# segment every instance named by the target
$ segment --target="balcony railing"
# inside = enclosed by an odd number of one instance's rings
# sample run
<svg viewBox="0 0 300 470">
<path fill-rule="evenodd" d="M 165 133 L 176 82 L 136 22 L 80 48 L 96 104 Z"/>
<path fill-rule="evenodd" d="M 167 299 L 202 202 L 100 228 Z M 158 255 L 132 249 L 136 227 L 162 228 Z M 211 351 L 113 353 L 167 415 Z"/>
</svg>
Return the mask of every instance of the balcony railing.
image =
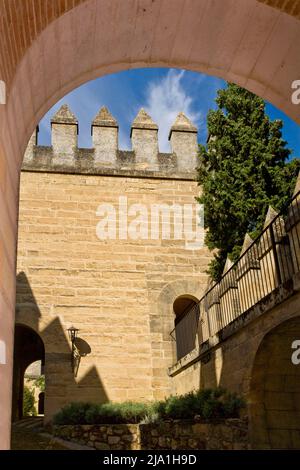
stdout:
<svg viewBox="0 0 300 470">
<path fill-rule="evenodd" d="M 178 361 L 197 346 L 205 342 L 265 298 L 279 287 L 286 284 L 292 279 L 293 275 L 299 272 L 300 258 L 300 191 L 294 197 L 285 211 L 275 216 L 262 232 L 244 252 L 240 257 L 222 277 L 220 281 L 209 289 L 197 304 L 190 309 L 177 324 L 171 334 L 172 338 L 176 341 L 177 357 Z"/>
</svg>

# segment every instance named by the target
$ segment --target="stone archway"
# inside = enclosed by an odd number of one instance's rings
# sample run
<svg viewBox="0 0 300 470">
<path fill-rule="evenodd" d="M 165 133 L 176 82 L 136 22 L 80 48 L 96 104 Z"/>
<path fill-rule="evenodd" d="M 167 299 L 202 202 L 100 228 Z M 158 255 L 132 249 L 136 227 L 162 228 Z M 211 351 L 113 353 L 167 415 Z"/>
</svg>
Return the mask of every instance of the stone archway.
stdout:
<svg viewBox="0 0 300 470">
<path fill-rule="evenodd" d="M 28 366 L 34 362 L 40 360 L 43 366 L 45 362 L 45 349 L 44 344 L 40 336 L 30 327 L 20 324 L 16 324 L 15 331 L 14 354 L 13 392 L 12 409 L 12 420 L 17 420 L 23 418 L 23 400 L 24 378 L 24 374 Z"/>
<path fill-rule="evenodd" d="M 175 299 L 173 305 L 175 333 L 176 339 L 176 358 L 179 360 L 195 348 L 197 341 L 199 310 L 198 304 L 199 300 L 195 297 L 190 295 L 181 295 Z M 183 322 L 183 318 L 185 318 Z"/>
<path fill-rule="evenodd" d="M 178 296 L 175 300 L 173 304 L 173 309 L 175 316 L 175 323 L 177 323 L 185 313 L 187 311 L 195 305 L 195 304 L 200 300 L 195 297 L 188 294 L 185 294 Z"/>
<path fill-rule="evenodd" d="M 15 259 L 17 235 L 19 173 L 26 144 L 35 126 L 48 109 L 65 94 L 81 84 L 98 76 L 134 67 L 149 66 L 161 66 L 183 68 L 212 74 L 234 82 L 265 98 L 283 110 L 300 123 L 300 108 L 291 103 L 291 83 L 300 77 L 299 45 L 300 41 L 299 10 L 281 1 L 282 9 L 270 7 L 279 3 L 274 0 L 264 1 L 246 0 L 237 4 L 236 0 L 223 0 L 219 2 L 203 0 L 173 0 L 171 9 L 167 0 L 120 0 L 112 2 L 108 0 L 52 0 L 46 3 L 19 0 L 15 2 L 0 2 L 0 12 L 3 17 L 0 58 L 0 79 L 6 83 L 6 105 L 0 105 L 0 213 L 1 217 L 0 240 L 0 339 L 6 352 L 5 364 L 0 364 L 0 413 L 2 418 L 0 423 L 1 449 L 9 447 L 15 297 Z"/>
<path fill-rule="evenodd" d="M 291 359 L 293 350 L 291 346 L 294 340 L 300 338 L 300 317 L 296 317 L 281 324 L 266 334 L 261 342 L 254 361 L 250 385 L 249 403 L 251 438 L 251 444 L 254 449 L 276 448 L 287 449 L 299 449 L 300 445 L 300 365 L 294 365 Z"/>
<path fill-rule="evenodd" d="M 177 360 L 176 343 L 170 334 L 175 326 L 175 318 L 174 305 L 179 308 L 184 307 L 184 305 L 188 306 L 188 299 L 194 304 L 202 297 L 207 285 L 207 277 L 206 274 L 202 279 L 196 280 L 189 277 L 179 281 L 174 281 L 164 286 L 158 298 L 156 298 L 152 308 L 153 313 L 159 321 L 155 322 L 154 325 L 150 325 L 151 334 L 156 335 L 158 332 L 163 338 L 163 351 L 164 365 L 165 369 L 173 365 Z M 180 299 L 186 299 L 186 303 L 184 301 L 175 302 Z M 172 384 L 170 383 L 170 392 L 172 389 Z"/>
</svg>

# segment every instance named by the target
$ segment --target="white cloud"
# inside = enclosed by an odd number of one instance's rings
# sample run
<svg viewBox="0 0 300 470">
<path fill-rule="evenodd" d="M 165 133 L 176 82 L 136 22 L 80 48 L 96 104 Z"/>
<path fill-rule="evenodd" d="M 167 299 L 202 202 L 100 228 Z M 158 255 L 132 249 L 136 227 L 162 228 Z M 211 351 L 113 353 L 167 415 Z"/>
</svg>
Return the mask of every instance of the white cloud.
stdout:
<svg viewBox="0 0 300 470">
<path fill-rule="evenodd" d="M 107 106 L 119 123 L 119 147 L 124 150 L 131 149 L 130 132 L 131 124 L 141 106 L 144 107 L 159 126 L 159 142 L 161 151 L 170 151 L 168 136 L 170 128 L 174 122 L 178 113 L 182 110 L 199 129 L 199 141 L 204 143 L 206 139 L 206 130 L 205 117 L 208 109 L 214 105 L 213 101 L 217 90 L 223 84 L 220 79 L 193 72 L 170 69 L 159 70 L 153 74 L 149 69 L 140 69 L 135 71 L 125 72 L 115 75 L 102 77 L 94 81 L 87 83 L 68 94 L 49 110 L 40 123 L 39 144 L 44 145 L 50 145 L 50 120 L 53 115 L 63 103 L 67 103 L 79 120 L 79 147 L 91 147 L 92 143 L 90 126 L 93 119 L 102 105 Z"/>
<path fill-rule="evenodd" d="M 170 128 L 174 122 L 178 113 L 182 110 L 192 122 L 197 125 L 201 117 L 201 113 L 193 111 L 193 98 L 183 87 L 182 80 L 186 71 L 178 71 L 172 69 L 168 71 L 167 75 L 160 80 L 151 82 L 148 87 L 145 106 L 144 107 L 159 127 L 159 141 L 160 151 L 165 152 L 170 151 L 168 136 Z"/>
</svg>

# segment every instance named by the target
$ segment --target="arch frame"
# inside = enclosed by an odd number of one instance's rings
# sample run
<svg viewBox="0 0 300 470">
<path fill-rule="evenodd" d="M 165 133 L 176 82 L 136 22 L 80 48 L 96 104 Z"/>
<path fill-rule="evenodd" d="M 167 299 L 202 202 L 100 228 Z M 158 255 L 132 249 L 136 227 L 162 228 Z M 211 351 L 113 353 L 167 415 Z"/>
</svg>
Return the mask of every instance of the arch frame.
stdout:
<svg viewBox="0 0 300 470">
<path fill-rule="evenodd" d="M 130 1 L 130 7 L 122 0 L 115 2 L 108 0 L 86 0 L 79 4 L 49 23 L 41 17 L 43 26 L 21 55 L 14 54 L 17 61 L 15 72 L 6 87 L 8 91 L 6 104 L 0 106 L 0 212 L 1 216 L 0 239 L 0 312 L 0 340 L 5 342 L 7 357 L 6 364 L 0 364 L 0 413 L 3 418 L 0 424 L 0 448 L 9 449 L 10 435 L 10 412 L 12 377 L 13 339 L 15 300 L 15 272 L 17 233 L 19 178 L 23 155 L 28 139 L 40 118 L 64 94 L 97 75 L 110 73 L 135 67 L 154 66 L 176 67 L 203 72 L 221 77 L 241 85 L 266 99 L 300 123 L 300 108 L 291 103 L 291 83 L 300 76 L 300 61 L 298 47 L 300 40 L 300 23 L 298 18 L 255 0 L 247 0 L 237 7 L 235 0 L 224 0 L 217 2 L 202 0 L 174 0 L 172 10 L 164 0 L 153 2 Z M 6 68 L 10 67 L 10 57 L 4 54 L 7 59 Z M 12 55 L 17 51 L 12 47 Z"/>
<path fill-rule="evenodd" d="M 292 363 L 292 343 L 298 330 L 300 335 L 300 313 L 283 321 L 267 331 L 261 340 L 255 355 L 251 371 L 251 377 L 249 395 L 250 440 L 252 448 L 264 449 L 269 448 L 298 449 L 300 442 L 300 413 L 297 405 L 300 399 L 300 368 Z M 298 419 L 298 428 L 296 425 Z"/>
</svg>

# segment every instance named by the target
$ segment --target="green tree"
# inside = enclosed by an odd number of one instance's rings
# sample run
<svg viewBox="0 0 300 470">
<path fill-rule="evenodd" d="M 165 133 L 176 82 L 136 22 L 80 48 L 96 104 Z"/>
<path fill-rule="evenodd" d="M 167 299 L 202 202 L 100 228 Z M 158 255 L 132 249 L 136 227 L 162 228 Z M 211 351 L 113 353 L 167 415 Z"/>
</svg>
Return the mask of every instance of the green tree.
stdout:
<svg viewBox="0 0 300 470">
<path fill-rule="evenodd" d="M 41 392 L 45 392 L 45 375 L 40 375 L 39 377 L 34 380 L 34 386 L 36 386 Z"/>
<path fill-rule="evenodd" d="M 35 402 L 34 391 L 28 387 L 24 385 L 23 400 L 23 415 L 26 416 L 35 416 L 36 414 Z"/>
<path fill-rule="evenodd" d="M 288 161 L 291 153 L 282 137 L 282 120 L 271 121 L 266 114 L 264 101 L 250 92 L 230 82 L 225 89 L 219 90 L 216 100 L 218 109 L 209 111 L 207 121 L 209 138 L 206 146 L 199 145 L 199 160 L 198 181 L 204 189 L 198 201 L 204 205 L 205 225 L 207 229 L 206 243 L 210 250 L 217 250 L 209 267 L 209 273 L 214 280 L 220 280 L 227 254 L 234 262 L 239 255 L 246 231 L 255 237 L 262 228 L 269 204 L 280 212 L 291 196 L 300 167 L 300 161 L 296 159 Z"/>
</svg>

